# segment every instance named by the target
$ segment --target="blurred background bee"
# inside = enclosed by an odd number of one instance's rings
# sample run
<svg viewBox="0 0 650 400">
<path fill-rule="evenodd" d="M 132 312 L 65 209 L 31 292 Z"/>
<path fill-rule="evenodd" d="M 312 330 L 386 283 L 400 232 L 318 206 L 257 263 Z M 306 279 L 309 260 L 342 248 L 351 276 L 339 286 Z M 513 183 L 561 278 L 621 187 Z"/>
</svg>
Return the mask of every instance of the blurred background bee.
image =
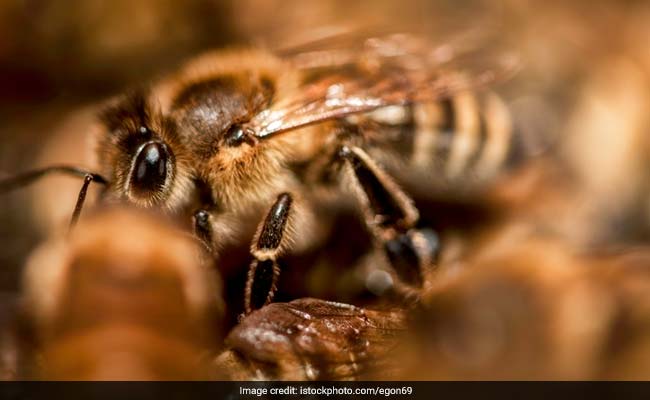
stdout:
<svg viewBox="0 0 650 400">
<path fill-rule="evenodd" d="M 446 295 L 435 286 L 435 275 L 445 282 L 456 274 L 466 277 L 448 285 L 451 292 L 507 276 L 510 266 L 525 278 L 509 286 L 542 285 L 533 262 L 518 254 L 531 248 L 530 239 L 560 243 L 571 257 L 558 257 L 569 270 L 583 269 L 594 260 L 575 261 L 572 255 L 628 251 L 629 246 L 646 246 L 649 236 L 648 143 L 648 74 L 650 57 L 646 48 L 648 6 L 642 2 L 586 2 L 536 4 L 516 1 L 425 2 L 367 1 L 352 5 L 341 1 L 285 2 L 196 0 L 177 4 L 152 0 L 137 3 L 142 12 L 128 12 L 130 4 L 81 1 L 73 12 L 55 2 L 29 3 L 7 1 L 0 8 L 4 41 L 0 45 L 2 73 L 0 170 L 7 174 L 62 163 L 78 165 L 106 176 L 113 185 L 103 197 L 124 198 L 132 161 L 152 164 L 166 182 L 171 151 L 184 188 L 153 184 L 144 190 L 159 194 L 134 201 L 173 205 L 187 225 L 219 252 L 218 269 L 228 283 L 224 288 L 229 310 L 222 330 L 227 333 L 244 307 L 242 292 L 257 293 L 247 273 L 250 262 L 259 275 L 277 276 L 275 262 L 281 257 L 282 279 L 269 279 L 262 286 L 279 288 L 273 300 L 283 302 L 303 297 L 342 301 L 356 305 L 375 306 L 379 295 L 401 280 L 423 285 L 424 306 L 452 319 L 465 308 L 438 304 Z M 369 110 L 322 124 L 339 142 L 326 144 L 305 131 L 318 132 L 317 126 L 272 135 L 273 126 L 285 126 L 297 113 L 279 121 L 261 113 L 215 130 L 224 143 L 229 133 L 234 146 L 220 156 L 266 147 L 266 161 L 283 159 L 291 163 L 271 180 L 258 176 L 259 186 L 274 189 L 253 195 L 239 211 L 233 184 L 222 187 L 207 172 L 219 163 L 203 164 L 204 172 L 197 173 L 195 154 L 213 150 L 199 142 L 191 153 L 156 135 L 167 128 L 162 117 L 194 80 L 184 59 L 217 46 L 250 45 L 277 50 L 283 61 L 308 72 L 296 80 L 332 100 L 350 100 L 339 89 L 349 90 L 357 75 L 382 76 L 386 65 L 404 72 L 406 82 L 417 82 L 409 66 L 421 71 L 423 53 L 433 57 L 437 70 L 466 71 L 457 75 L 445 73 L 447 94 L 436 99 Z M 69 219 L 81 182 L 52 176 L 37 183 L 31 191 L 3 195 L 0 259 L 0 286 L 5 293 L 1 321 L 11 321 L 23 263 L 36 241 Z M 110 122 L 127 122 L 126 130 L 139 131 L 138 120 L 120 117 L 121 109 L 141 106 L 152 123 L 140 134 L 152 136 L 129 151 L 94 152 L 92 142 L 106 136 Z M 517 76 L 491 87 L 483 91 L 480 72 L 493 71 L 496 51 L 483 36 L 490 30 L 523 60 Z M 445 342 L 431 351 L 432 357 L 444 356 L 457 373 L 440 372 L 427 377 L 481 376 L 480 367 L 456 362 L 461 352 L 468 359 L 488 360 L 481 352 L 494 344 L 479 343 L 468 350 Z M 508 236 L 504 270 L 491 270 L 476 250 L 498 244 L 499 231 L 515 227 L 518 235 Z M 199 90 L 190 90 L 174 116 L 188 129 L 203 129 L 194 117 L 206 101 Z M 425 32 L 419 36 L 374 36 L 374 41 L 338 33 L 358 31 L 359 25 L 387 27 L 390 32 Z M 274 242 L 263 226 L 275 211 L 286 230 L 273 252 L 258 244 Z M 153 80 L 142 96 L 113 97 L 107 109 L 89 105 Z M 481 321 L 495 321 L 501 303 L 482 302 L 486 308 L 477 308 Z M 231 339 L 229 343 L 255 364 L 260 361 L 247 343 Z M 560 312 L 571 305 L 544 308 L 555 325 L 567 325 Z M 566 368 L 559 377 L 610 376 Z M 248 81 L 248 93 L 265 93 L 264 79 Z M 197 214 L 206 199 L 228 206 Z M 438 331 L 440 320 L 416 326 L 415 332 Z M 370 199 L 378 193 L 393 210 L 387 213 Z M 212 241 L 194 221 L 211 220 Z M 3 348 L 14 349 L 14 334 L 0 337 Z M 89 204 L 96 204 L 101 188 L 91 186 Z M 342 87 L 321 84 L 334 72 Z M 414 266 L 433 265 L 437 268 L 411 275 Z M 377 215 L 403 221 L 387 227 Z M 524 368 L 529 377 L 545 377 L 547 373 Z M 610 25 L 620 28 L 603 39 L 601 31 Z M 333 172 L 319 168 L 338 156 Z M 333 189 L 342 175 L 345 197 Z M 18 354 L 7 350 L 2 358 L 9 364 Z M 516 349 L 525 365 L 535 358 Z M 490 331 L 490 323 L 476 325 L 494 337 L 501 335 Z M 565 331 L 559 330 L 551 342 L 560 345 Z M 478 269 L 492 271 L 476 275 L 476 284 L 468 275 Z M 467 325 L 458 322 L 453 334 L 462 334 Z M 625 286 L 628 279 L 611 279 L 613 285 Z M 258 307 L 270 298 L 263 293 L 256 301 Z M 151 183 L 151 174 L 143 173 L 141 183 Z M 402 257 L 410 247 L 418 258 Z M 391 95 L 384 86 L 376 98 Z M 343 31 L 318 29 L 343 25 Z M 578 273 L 576 280 L 596 279 Z M 339 42 L 318 40 L 333 35 Z M 105 122 L 96 124 L 102 109 Z M 584 365 L 596 365 L 584 355 Z M 595 305 L 584 313 L 598 313 Z M 282 80 L 270 75 L 275 86 Z"/>
<path fill-rule="evenodd" d="M 647 326 L 650 319 L 648 290 L 650 283 L 649 253 L 647 248 L 585 253 L 577 252 L 573 246 L 548 235 L 521 235 L 517 228 L 512 227 L 490 235 L 477 244 L 472 255 L 462 260 L 461 265 L 438 273 L 423 295 L 420 307 L 410 315 L 406 339 L 393 348 L 394 357 L 404 368 L 399 372 L 402 379 L 445 380 L 508 380 L 512 379 L 553 380 L 557 379 L 584 380 L 612 379 L 645 380 L 649 378 Z"/>
<path fill-rule="evenodd" d="M 15 362 L 16 378 L 68 380 L 178 380 L 215 378 L 219 375 L 209 368 L 210 354 L 221 346 L 224 310 L 220 280 L 209 258 L 199 244 L 168 221 L 153 215 L 126 209 L 110 208 L 91 215 L 69 235 L 56 234 L 34 252 L 26 264 L 23 280 L 24 301 L 18 311 L 19 318 L 15 325 L 21 331 L 15 340 L 21 356 Z M 130 239 L 124 232 L 128 225 L 129 231 L 137 240 Z"/>
</svg>

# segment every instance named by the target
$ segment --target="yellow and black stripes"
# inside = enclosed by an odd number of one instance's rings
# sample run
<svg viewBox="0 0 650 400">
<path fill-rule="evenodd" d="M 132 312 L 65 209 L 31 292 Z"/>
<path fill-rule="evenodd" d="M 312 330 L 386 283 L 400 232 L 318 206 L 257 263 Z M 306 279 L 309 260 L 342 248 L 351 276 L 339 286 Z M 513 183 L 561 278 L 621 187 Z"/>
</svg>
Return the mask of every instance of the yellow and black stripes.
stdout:
<svg viewBox="0 0 650 400">
<path fill-rule="evenodd" d="M 369 127 L 373 131 L 366 143 L 371 147 L 378 147 L 392 154 L 398 154 L 410 168 L 422 171 L 430 171 L 442 179 L 463 184 L 469 176 L 485 179 L 494 176 L 507 162 L 514 138 L 509 111 L 499 97 L 492 92 L 480 93 L 465 91 L 435 102 L 416 103 L 402 106 L 386 107 L 360 117 L 356 117 L 351 121 L 363 127 Z"/>
</svg>

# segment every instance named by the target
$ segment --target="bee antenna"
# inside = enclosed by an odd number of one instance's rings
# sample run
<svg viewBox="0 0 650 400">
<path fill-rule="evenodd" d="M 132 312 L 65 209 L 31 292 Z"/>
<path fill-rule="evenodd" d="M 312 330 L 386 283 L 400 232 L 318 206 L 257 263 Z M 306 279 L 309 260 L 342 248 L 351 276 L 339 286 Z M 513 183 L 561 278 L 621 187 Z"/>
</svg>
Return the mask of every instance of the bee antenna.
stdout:
<svg viewBox="0 0 650 400">
<path fill-rule="evenodd" d="M 4 179 L 0 179 L 0 193 L 5 193 L 21 187 L 26 186 L 43 177 L 51 173 L 61 173 L 86 178 L 87 175 L 92 177 L 91 181 L 106 185 L 109 181 L 99 174 L 88 171 L 78 167 L 63 165 L 59 165 L 57 166 L 51 166 L 39 169 L 28 171 L 14 175 Z"/>
<path fill-rule="evenodd" d="M 78 195 L 77 201 L 69 224 L 69 232 L 73 229 L 77 222 L 79 218 L 81 211 L 83 207 L 87 192 L 88 187 L 94 179 L 93 174 L 86 174 L 84 178 L 84 182 L 82 186 Z"/>
<path fill-rule="evenodd" d="M 89 185 L 93 181 L 104 185 L 108 184 L 108 180 L 99 174 L 90 172 L 79 167 L 63 165 L 51 166 L 39 169 L 28 171 L 0 180 L 0 193 L 5 193 L 21 187 L 26 186 L 51 173 L 61 173 L 76 176 L 84 177 L 84 182 L 80 190 L 74 210 L 69 225 L 69 231 L 76 225 L 83 207 Z"/>
</svg>

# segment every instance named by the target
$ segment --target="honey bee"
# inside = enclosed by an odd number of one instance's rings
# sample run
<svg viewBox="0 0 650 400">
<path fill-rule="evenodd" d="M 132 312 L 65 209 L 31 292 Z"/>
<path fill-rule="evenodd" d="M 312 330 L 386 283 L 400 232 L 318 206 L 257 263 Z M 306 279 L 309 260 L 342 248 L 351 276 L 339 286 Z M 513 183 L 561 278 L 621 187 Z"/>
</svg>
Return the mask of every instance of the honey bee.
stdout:
<svg viewBox="0 0 650 400">
<path fill-rule="evenodd" d="M 26 183 L 47 172 L 60 171 L 86 176 L 71 223 L 78 219 L 87 186 L 92 180 L 105 185 L 101 198 L 106 203 L 125 202 L 146 208 L 159 208 L 192 221 L 193 231 L 215 254 L 228 242 L 247 242 L 255 229 L 245 307 L 247 314 L 272 300 L 279 272 L 278 259 L 288 252 L 298 252 L 316 245 L 327 225 L 325 211 L 335 204 L 348 204 L 348 198 L 360 205 L 362 216 L 385 263 L 393 267 L 396 287 L 401 293 L 422 283 L 422 270 L 429 267 L 435 258 L 439 241 L 433 230 L 418 227 L 419 213 L 413 202 L 377 160 L 396 149 L 396 143 L 411 143 L 409 150 L 396 152 L 422 170 L 439 169 L 429 160 L 441 157 L 447 161 L 439 173 L 456 179 L 466 170 L 476 171 L 475 175 L 490 176 L 506 161 L 512 138 L 508 115 L 498 98 L 488 93 L 483 106 L 471 92 L 511 75 L 518 63 L 511 57 L 500 57 L 478 64 L 462 62 L 470 58 L 459 46 L 435 46 L 413 35 L 394 34 L 360 40 L 344 49 L 321 42 L 274 53 L 260 49 L 228 50 L 206 54 L 186 63 L 176 73 L 109 101 L 92 133 L 97 170 L 92 173 L 71 167 L 55 167 L 12 178 L 1 184 L 4 188 Z M 258 299 L 251 296 L 264 291 L 251 289 L 254 282 L 269 290 Z"/>
<path fill-rule="evenodd" d="M 647 328 L 650 315 L 648 288 L 650 284 L 649 253 L 647 248 L 609 249 L 584 253 L 560 238 L 531 232 L 512 226 L 474 243 L 474 252 L 460 261 L 459 265 L 440 265 L 435 280 L 429 280 L 417 307 L 411 310 L 406 338 L 394 350 L 394 357 L 401 366 L 402 379 L 446 380 L 557 379 L 563 380 L 624 379 L 646 379 L 649 373 Z"/>
<path fill-rule="evenodd" d="M 34 339 L 23 378 L 59 380 L 130 380 L 209 379 L 214 373 L 209 367 L 207 355 L 220 346 L 221 320 L 224 313 L 219 282 L 196 240 L 163 222 L 157 217 L 124 209 L 108 209 L 91 215 L 67 236 L 54 238 L 36 250 L 28 262 L 24 274 L 25 318 Z"/>
<path fill-rule="evenodd" d="M 396 369 L 389 361 L 388 357 L 404 335 L 406 324 L 406 314 L 402 309 L 386 310 L 370 310 L 346 304 L 310 298 L 304 298 L 285 303 L 271 303 L 245 317 L 230 333 L 226 340 L 227 349 L 214 361 L 218 369 L 226 372 L 228 379 L 240 380 L 359 380 L 382 377 L 387 380 L 395 376 Z"/>
</svg>

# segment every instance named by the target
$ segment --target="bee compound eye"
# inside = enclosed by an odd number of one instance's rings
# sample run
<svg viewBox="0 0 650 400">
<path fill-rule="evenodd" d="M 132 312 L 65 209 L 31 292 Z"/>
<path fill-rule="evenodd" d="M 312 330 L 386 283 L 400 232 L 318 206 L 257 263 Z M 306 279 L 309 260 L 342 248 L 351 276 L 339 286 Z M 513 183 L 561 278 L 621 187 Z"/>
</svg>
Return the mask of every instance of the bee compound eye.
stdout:
<svg viewBox="0 0 650 400">
<path fill-rule="evenodd" d="M 232 124 L 225 134 L 225 142 L 228 146 L 233 147 L 237 147 L 244 143 L 246 143 L 253 146 L 257 143 L 257 139 L 255 137 L 251 128 L 237 123 Z"/>
<path fill-rule="evenodd" d="M 244 130 L 240 124 L 233 124 L 226 133 L 226 145 L 234 147 L 241 145 L 244 141 L 246 136 Z"/>
<path fill-rule="evenodd" d="M 131 176 L 131 189 L 140 195 L 149 194 L 159 191 L 163 188 L 169 172 L 168 167 L 170 159 L 170 155 L 165 144 L 158 142 L 149 142 L 143 146 L 137 154 L 133 169 Z"/>
</svg>

